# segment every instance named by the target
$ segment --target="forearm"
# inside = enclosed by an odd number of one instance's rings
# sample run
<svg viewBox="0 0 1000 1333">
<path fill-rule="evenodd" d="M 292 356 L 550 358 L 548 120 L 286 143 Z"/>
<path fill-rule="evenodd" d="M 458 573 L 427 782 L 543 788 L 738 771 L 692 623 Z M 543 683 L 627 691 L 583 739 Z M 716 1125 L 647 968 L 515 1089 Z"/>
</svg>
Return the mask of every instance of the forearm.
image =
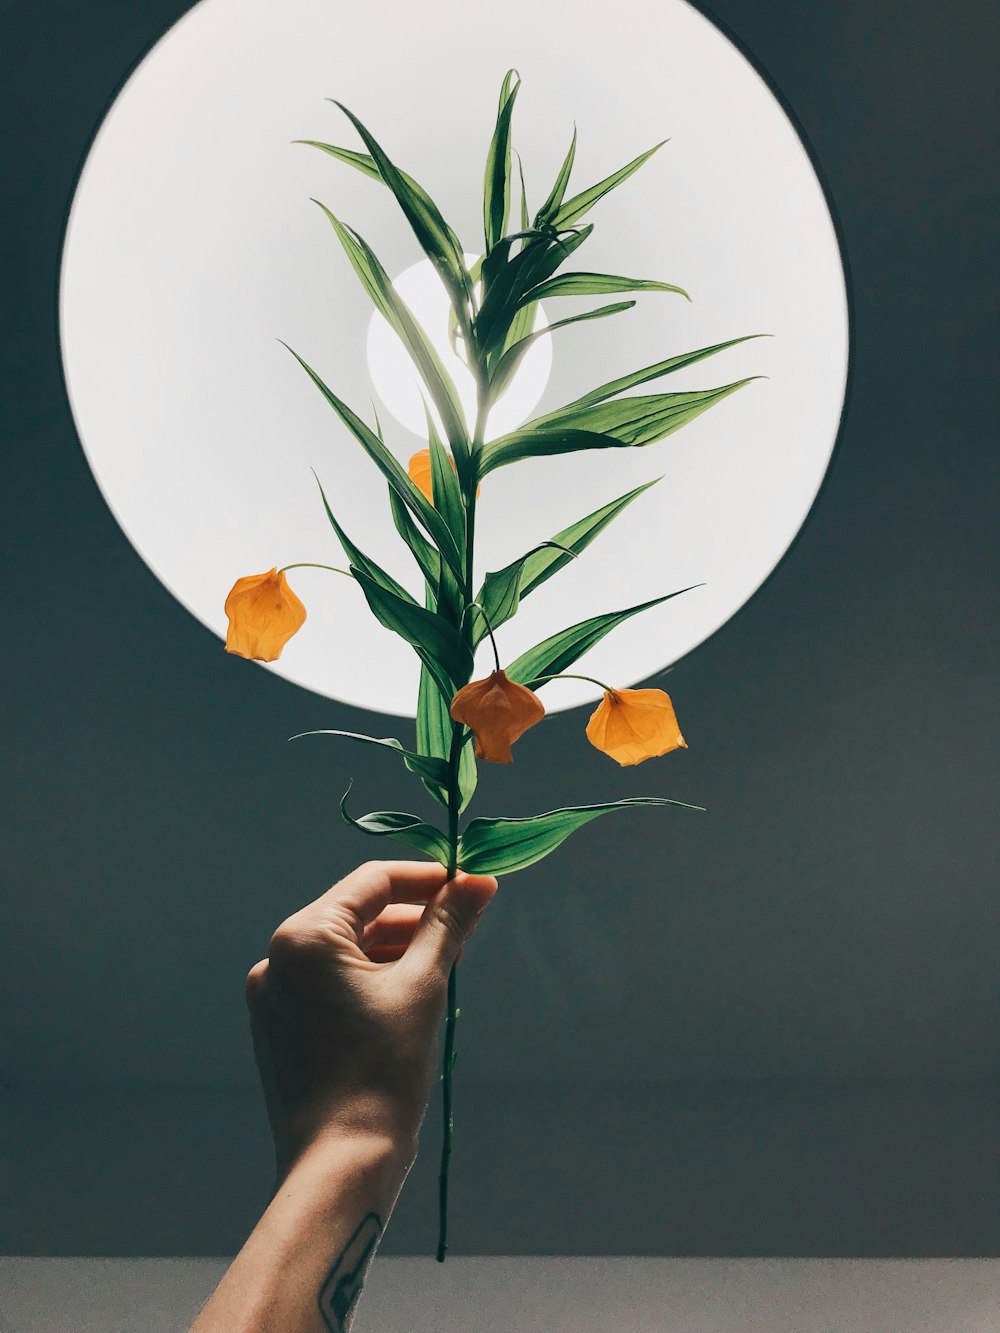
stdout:
<svg viewBox="0 0 1000 1333">
<path fill-rule="evenodd" d="M 387 1139 L 371 1136 L 336 1138 L 312 1148 L 289 1172 L 252 1233 L 193 1326 L 190 1333 L 347 1333 L 361 1288 L 413 1158 Z"/>
</svg>

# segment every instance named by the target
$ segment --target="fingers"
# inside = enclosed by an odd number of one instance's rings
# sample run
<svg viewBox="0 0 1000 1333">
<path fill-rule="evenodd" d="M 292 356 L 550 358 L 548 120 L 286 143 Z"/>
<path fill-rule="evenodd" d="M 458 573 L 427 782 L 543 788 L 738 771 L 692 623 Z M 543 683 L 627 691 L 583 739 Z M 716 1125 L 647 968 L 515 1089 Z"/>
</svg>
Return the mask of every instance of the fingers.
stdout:
<svg viewBox="0 0 1000 1333">
<path fill-rule="evenodd" d="M 295 932 L 308 932 L 312 929 L 324 930 L 332 924 L 349 923 L 358 941 L 362 939 L 364 930 L 391 904 L 426 903 L 439 891 L 446 878 L 446 869 L 436 862 L 370 861 L 360 866 L 318 898 L 288 919 L 282 926 L 294 925 Z"/>
<path fill-rule="evenodd" d="M 424 908 L 418 904 L 389 904 L 375 920 L 366 926 L 360 944 L 363 951 L 368 952 L 372 947 L 399 946 L 405 947 L 409 942 L 420 921 Z"/>
<path fill-rule="evenodd" d="M 458 872 L 455 879 L 446 883 L 428 903 L 410 944 L 400 959 L 400 966 L 414 978 L 431 973 L 445 979 L 464 944 L 474 932 L 478 919 L 498 890 L 497 880 L 491 876 L 474 876 Z"/>
</svg>

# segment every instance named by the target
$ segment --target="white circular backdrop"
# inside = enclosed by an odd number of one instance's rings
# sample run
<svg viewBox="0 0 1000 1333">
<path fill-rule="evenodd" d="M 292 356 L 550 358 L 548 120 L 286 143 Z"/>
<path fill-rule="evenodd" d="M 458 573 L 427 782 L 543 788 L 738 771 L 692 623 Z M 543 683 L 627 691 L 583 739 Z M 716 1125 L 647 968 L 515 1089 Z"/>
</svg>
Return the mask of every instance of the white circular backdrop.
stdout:
<svg viewBox="0 0 1000 1333">
<path fill-rule="evenodd" d="M 393 277 L 423 257 L 403 215 L 384 187 L 295 138 L 364 147 L 331 97 L 351 107 L 397 163 L 429 190 L 471 254 L 481 250 L 483 166 L 502 76 L 513 65 L 524 79 L 513 119 L 532 214 L 547 194 L 576 123 L 580 137 L 570 194 L 589 186 L 663 138 L 670 140 L 640 171 L 590 212 L 596 230 L 570 266 L 677 283 L 694 298 L 642 293 L 633 312 L 556 332 L 539 415 L 613 377 L 684 351 L 751 333 L 768 333 L 637 392 L 705 388 L 762 375 L 676 434 L 647 447 L 528 461 L 488 476 L 478 510 L 477 569 L 497 568 L 615 496 L 653 477 L 662 477 L 573 564 L 532 595 L 497 637 L 505 660 L 574 621 L 696 583 L 706 585 L 618 627 L 576 669 L 623 686 L 649 678 L 705 640 L 743 605 L 777 564 L 807 515 L 830 460 L 843 402 L 848 361 L 846 288 L 833 224 L 806 151 L 774 96 L 740 52 L 702 15 L 681 0 L 622 0 L 611 26 L 604 6 L 577 6 L 571 22 L 540 23 L 537 0 L 507 0 L 499 24 L 495 5 L 464 6 L 384 0 L 364 8 L 316 0 L 202 0 L 158 42 L 125 84 L 95 138 L 73 199 L 61 265 L 60 320 L 65 375 L 78 433 L 102 493 L 130 541 L 176 599 L 222 638 L 225 596 L 238 576 L 302 561 L 343 564 L 310 470 L 314 467 L 343 526 L 364 549 L 419 595 L 420 577 L 391 525 L 384 481 L 279 340 L 288 343 L 369 422 L 374 398 L 390 445 L 403 461 L 423 444 L 378 403 L 367 356 L 371 306 L 314 196 L 363 235 Z M 413 715 L 418 671 L 413 651 L 374 621 L 358 588 L 333 573 L 301 568 L 288 579 L 309 610 L 306 624 L 268 669 L 316 692 L 380 712 Z M 579 681 L 545 686 L 550 712 L 594 698 L 598 691 Z M 614 298 L 549 302 L 549 321 Z"/>
</svg>

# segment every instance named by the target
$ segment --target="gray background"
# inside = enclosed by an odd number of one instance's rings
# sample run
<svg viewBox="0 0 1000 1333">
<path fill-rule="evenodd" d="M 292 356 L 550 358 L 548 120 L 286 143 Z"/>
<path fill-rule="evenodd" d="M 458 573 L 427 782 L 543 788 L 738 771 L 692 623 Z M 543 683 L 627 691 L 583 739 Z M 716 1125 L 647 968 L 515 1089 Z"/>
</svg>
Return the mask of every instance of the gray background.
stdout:
<svg viewBox="0 0 1000 1333">
<path fill-rule="evenodd" d="M 520 742 L 514 768 L 482 772 L 481 808 L 513 813 L 657 790 L 705 804 L 711 813 L 593 824 L 550 860 L 505 882 L 462 965 L 452 1231 L 454 1253 L 709 1255 L 969 1256 L 998 1254 L 996 788 L 991 552 L 995 447 L 988 405 L 996 358 L 986 278 L 996 187 L 988 174 L 991 77 L 986 5 L 769 3 L 715 6 L 784 96 L 812 144 L 839 221 L 853 288 L 855 356 L 844 430 L 831 473 L 799 542 L 747 608 L 668 678 L 692 748 L 657 769 L 617 770 L 579 738 L 586 711 L 558 716 Z M 0 1251 L 15 1254 L 221 1254 L 236 1250 L 270 1190 L 270 1158 L 242 1010 L 242 979 L 279 920 L 380 847 L 341 827 L 334 804 L 348 770 L 373 805 L 409 807 L 413 786 L 380 758 L 286 745 L 287 735 L 318 726 L 390 733 L 393 724 L 325 701 L 232 657 L 172 599 L 134 553 L 100 498 L 74 434 L 62 384 L 56 320 L 57 270 L 65 213 L 91 138 L 122 80 L 186 5 L 49 2 L 19 31 L 12 6 L 3 15 L 6 62 L 4 269 L 3 521 L 7 537 L 4 856 L 0 983 L 3 1144 Z M 437 1102 L 383 1252 L 426 1253 L 433 1244 Z"/>
</svg>

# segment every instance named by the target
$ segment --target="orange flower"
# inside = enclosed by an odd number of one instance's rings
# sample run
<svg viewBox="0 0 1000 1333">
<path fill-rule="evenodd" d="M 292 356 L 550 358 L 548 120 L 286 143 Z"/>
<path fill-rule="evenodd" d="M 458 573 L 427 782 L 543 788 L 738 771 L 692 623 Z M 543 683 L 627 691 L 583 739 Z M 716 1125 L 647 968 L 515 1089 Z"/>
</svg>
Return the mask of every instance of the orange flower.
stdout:
<svg viewBox="0 0 1000 1333">
<path fill-rule="evenodd" d="M 239 578 L 226 598 L 225 609 L 229 622 L 225 650 L 252 660 L 271 661 L 278 659 L 285 644 L 306 620 L 306 608 L 288 585 L 285 574 L 273 568 L 268 572 Z"/>
<path fill-rule="evenodd" d="M 469 726 L 475 732 L 475 757 L 491 762 L 512 763 L 511 744 L 526 731 L 541 720 L 545 711 L 541 700 L 528 688 L 509 680 L 504 671 L 498 668 L 487 678 L 472 682 L 458 691 L 452 701 L 450 713 L 453 719 Z"/>
<path fill-rule="evenodd" d="M 623 690 L 605 690 L 603 700 L 591 716 L 586 729 L 587 736 L 593 745 L 623 766 L 635 765 L 649 758 L 663 755 L 679 747 L 688 748 L 680 732 L 672 703 L 668 695 L 660 689 Z"/>
<path fill-rule="evenodd" d="M 430 457 L 430 448 L 417 451 L 409 460 L 408 471 L 409 477 L 431 503 L 433 503 L 432 476 Z M 449 453 L 449 460 L 454 471 L 455 467 L 454 458 Z M 481 493 L 481 485 L 477 490 L 477 498 Z"/>
</svg>

